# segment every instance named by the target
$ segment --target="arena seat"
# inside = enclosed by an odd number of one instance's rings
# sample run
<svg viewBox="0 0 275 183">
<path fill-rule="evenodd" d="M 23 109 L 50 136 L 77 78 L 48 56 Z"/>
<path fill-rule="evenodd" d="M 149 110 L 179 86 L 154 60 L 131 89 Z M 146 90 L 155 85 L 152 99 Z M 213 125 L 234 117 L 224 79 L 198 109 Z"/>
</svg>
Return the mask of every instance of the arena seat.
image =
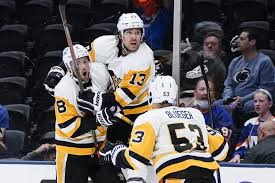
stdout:
<svg viewBox="0 0 275 183">
<path fill-rule="evenodd" d="M 38 133 L 41 138 L 48 132 L 55 131 L 55 120 L 56 122 L 54 107 L 53 105 L 46 110 L 42 111 L 39 115 L 37 121 L 37 127 Z"/>
<path fill-rule="evenodd" d="M 6 130 L 6 140 L 7 152 L 6 154 L 7 158 L 20 158 L 21 154 L 23 150 L 25 138 L 25 132 L 18 130 Z"/>
<path fill-rule="evenodd" d="M 0 3 L 0 26 L 8 24 L 10 24 L 14 23 L 15 19 L 16 6 L 16 2 L 12 0 L 1 0 Z"/>
<path fill-rule="evenodd" d="M 46 26 L 41 33 L 41 34 L 35 46 L 35 49 L 38 56 L 43 56 L 46 52 L 50 51 L 59 50 L 63 50 L 66 46 L 67 48 L 67 43 L 63 26 L 62 24 L 52 24 Z M 68 25 L 70 33 L 72 29 L 71 26 L 71 25 Z"/>
<path fill-rule="evenodd" d="M 272 61 L 274 66 L 275 66 L 275 50 L 269 49 L 260 49 L 259 51 L 264 54 L 268 56 L 269 56 Z"/>
<path fill-rule="evenodd" d="M 224 33 L 223 29 L 220 24 L 216 23 L 217 22 L 207 21 L 201 21 L 203 22 L 199 22 L 194 25 L 192 36 L 192 41 L 194 41 L 202 44 L 202 40 L 205 35 L 210 32 L 214 32 L 218 34 L 222 37 L 223 37 Z"/>
<path fill-rule="evenodd" d="M 119 0 L 121 1 L 113 0 L 103 0 L 96 6 L 95 11 L 95 18 L 94 16 L 95 23 L 117 23 L 117 21 L 121 14 L 124 13 L 128 12 L 128 11 L 130 5 L 129 0 Z"/>
<path fill-rule="evenodd" d="M 8 110 L 9 116 L 9 130 L 18 130 L 26 132 L 24 133 L 29 135 L 31 126 L 30 122 L 30 118 L 31 108 L 29 105 L 23 104 L 11 104 L 3 106 Z"/>
<path fill-rule="evenodd" d="M 72 33 L 74 40 L 78 40 L 80 31 L 92 24 L 93 24 L 93 16 L 92 16 L 94 12 L 91 1 L 89 0 L 68 0 L 66 4 L 66 15 L 68 23 L 72 25 Z"/>
<path fill-rule="evenodd" d="M 25 71 L 24 69 L 25 65 L 25 52 L 17 51 L 11 51 L 7 52 L 0 52 L 0 78 L 7 77 L 17 76 L 20 77 L 24 77 Z"/>
<path fill-rule="evenodd" d="M 84 29 L 81 34 L 81 39 L 83 44 L 86 45 L 92 42 L 95 38 L 105 35 L 112 35 L 117 34 L 117 29 L 116 24 L 112 23 L 98 23 L 100 24 L 95 24 L 89 27 Z"/>
<path fill-rule="evenodd" d="M 6 77 L 0 79 L 0 103 L 1 105 L 12 104 L 23 104 L 25 101 L 26 92 L 27 82 L 26 78 L 20 77 Z"/>
<path fill-rule="evenodd" d="M 24 8 L 23 19 L 26 24 L 31 27 L 36 27 L 42 25 L 46 25 L 50 18 L 52 14 L 53 8 L 53 1 L 51 0 L 31 0 L 26 3 L 25 2 Z"/>
<path fill-rule="evenodd" d="M 263 21 L 267 20 L 267 0 L 234 0 L 232 5 L 233 15 L 233 21 L 235 21 L 238 23 L 246 21 Z"/>
<path fill-rule="evenodd" d="M 50 22 L 52 13 L 53 11 L 53 0 L 31 0 L 26 3 L 25 3 L 23 11 L 23 22 L 29 26 L 30 30 L 29 30 L 32 41 L 33 40 L 37 39 L 40 35 L 41 30 Z"/>
<path fill-rule="evenodd" d="M 192 13 L 192 20 L 193 24 L 203 21 L 212 21 L 219 22 L 220 20 L 221 14 L 220 10 L 221 4 L 221 0 L 194 0 L 193 4 Z"/>
<path fill-rule="evenodd" d="M 14 24 L 10 25 L 5 25 L 1 27 L 0 32 L 0 38 L 1 42 L 0 47 L 0 52 L 7 51 L 26 51 L 26 45 L 28 33 L 28 26 L 21 24 Z"/>
</svg>

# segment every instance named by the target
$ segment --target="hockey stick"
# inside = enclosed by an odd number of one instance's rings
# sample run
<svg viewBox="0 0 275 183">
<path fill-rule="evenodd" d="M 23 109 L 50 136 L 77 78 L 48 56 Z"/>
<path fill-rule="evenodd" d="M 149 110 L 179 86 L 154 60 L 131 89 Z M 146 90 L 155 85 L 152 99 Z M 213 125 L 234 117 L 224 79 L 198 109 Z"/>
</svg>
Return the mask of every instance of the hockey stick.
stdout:
<svg viewBox="0 0 275 183">
<path fill-rule="evenodd" d="M 73 67 L 72 67 L 76 74 L 76 76 L 79 82 L 78 81 L 80 91 L 81 93 L 84 91 L 84 87 L 83 86 L 82 81 L 79 70 L 78 63 L 77 63 L 75 54 L 73 48 L 73 43 L 70 34 L 66 18 L 66 0 L 60 0 L 59 5 L 59 11 L 61 18 L 63 26 L 65 33 L 66 38 L 68 46 L 69 46 L 70 51 L 73 61 Z M 95 146 L 95 147 L 97 151 L 98 145 L 96 137 L 95 130 L 91 130 Z"/>
<path fill-rule="evenodd" d="M 214 126 L 213 115 L 212 104 L 210 92 L 208 80 L 204 69 L 204 59 L 202 55 L 200 58 L 200 66 L 202 75 L 205 82 L 207 92 L 207 96 L 208 102 L 210 109 L 209 108 L 210 112 L 210 116 L 211 128 L 215 127 Z"/>
<path fill-rule="evenodd" d="M 135 123 L 127 117 L 120 113 L 115 113 L 114 116 L 119 118 L 120 119 L 124 122 L 130 125 L 133 125 Z"/>
<path fill-rule="evenodd" d="M 207 96 L 208 102 L 210 109 L 209 108 L 210 112 L 210 117 L 211 127 L 212 129 L 214 124 L 213 119 L 213 114 L 211 98 L 209 87 L 208 81 L 204 68 L 204 62 L 203 64 L 204 60 L 202 56 L 201 56 L 196 52 L 192 50 L 192 47 L 190 43 L 188 38 L 186 38 L 187 47 L 182 51 L 181 50 L 181 54 L 183 54 L 190 50 L 193 53 L 200 57 L 200 65 L 199 63 L 201 70 L 202 76 L 205 82 L 207 92 Z"/>
</svg>

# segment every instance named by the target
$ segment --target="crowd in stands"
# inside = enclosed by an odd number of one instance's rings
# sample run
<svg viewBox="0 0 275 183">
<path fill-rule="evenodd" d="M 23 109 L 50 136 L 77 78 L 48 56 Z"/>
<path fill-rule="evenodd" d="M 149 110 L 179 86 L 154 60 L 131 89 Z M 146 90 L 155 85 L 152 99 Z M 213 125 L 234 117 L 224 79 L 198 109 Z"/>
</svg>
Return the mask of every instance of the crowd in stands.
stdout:
<svg viewBox="0 0 275 183">
<path fill-rule="evenodd" d="M 203 114 L 207 124 L 220 131 L 230 145 L 230 152 L 226 160 L 233 162 L 240 162 L 244 158 L 245 162 L 262 163 L 275 161 L 264 161 L 251 158 L 266 146 L 267 142 L 274 143 L 274 131 L 275 115 L 274 111 L 275 95 L 275 50 L 274 46 L 275 34 L 275 5 L 266 0 L 260 1 L 252 0 L 242 1 L 216 0 L 201 1 L 194 0 L 190 1 L 182 1 L 183 8 L 182 40 L 189 36 L 193 49 L 181 54 L 181 77 L 180 90 L 181 106 L 198 108 Z M 52 153 L 55 147 L 47 143 L 47 134 L 55 130 L 54 98 L 46 91 L 43 85 L 44 80 L 51 67 L 59 64 L 62 60 L 62 51 L 67 45 L 58 10 L 58 1 L 50 0 L 2 0 L 0 4 L 0 9 L 6 9 L 0 13 L 0 113 L 0 154 L 2 158 L 35 159 L 53 160 Z M 104 35 L 117 34 L 116 25 L 119 16 L 125 12 L 138 12 L 145 25 L 144 41 L 154 50 L 155 57 L 161 65 L 159 73 L 171 74 L 171 60 L 173 20 L 173 0 L 126 0 L 122 1 L 88 0 L 68 0 L 66 7 L 69 26 L 74 42 L 87 46 L 97 37 Z M 50 151 L 42 155 L 38 153 Z M 235 35 L 239 36 L 231 41 Z M 204 71 L 207 77 L 203 78 Z M 12 142 L 13 137 L 18 138 Z M 256 9 L 258 13 L 253 13 Z"/>
</svg>

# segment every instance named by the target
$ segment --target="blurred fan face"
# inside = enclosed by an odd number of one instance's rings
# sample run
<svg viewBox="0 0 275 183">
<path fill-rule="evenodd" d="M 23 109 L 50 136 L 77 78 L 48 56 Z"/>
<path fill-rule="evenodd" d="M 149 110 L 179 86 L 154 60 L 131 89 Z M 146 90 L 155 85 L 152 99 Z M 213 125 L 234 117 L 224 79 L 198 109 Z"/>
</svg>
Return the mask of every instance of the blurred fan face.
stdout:
<svg viewBox="0 0 275 183">
<path fill-rule="evenodd" d="M 77 59 L 79 70 L 79 71 L 82 81 L 87 82 L 89 81 L 89 76 L 90 66 L 89 62 L 88 57 L 83 57 L 78 59 Z"/>
<path fill-rule="evenodd" d="M 126 49 L 131 52 L 133 52 L 137 50 L 141 42 L 142 33 L 141 29 L 128 29 L 123 32 L 123 44 Z"/>
<path fill-rule="evenodd" d="M 219 41 L 217 37 L 213 36 L 210 36 L 206 38 L 203 43 L 203 54 L 204 58 L 216 58 L 219 54 L 221 49 L 220 48 Z"/>
<path fill-rule="evenodd" d="M 259 92 L 254 95 L 254 104 L 255 112 L 261 116 L 262 116 L 267 113 L 266 112 L 270 111 L 271 105 L 272 107 L 272 102 L 268 100 L 268 96 L 265 94 L 261 92 Z"/>
<path fill-rule="evenodd" d="M 207 88 L 204 80 L 200 80 L 197 84 L 194 92 L 194 97 L 198 100 L 202 101 L 206 101 L 208 100 L 207 93 Z M 215 95 L 214 88 L 214 84 L 212 82 L 208 81 L 209 85 L 209 87 L 211 98 L 214 98 L 214 93 Z"/>
</svg>

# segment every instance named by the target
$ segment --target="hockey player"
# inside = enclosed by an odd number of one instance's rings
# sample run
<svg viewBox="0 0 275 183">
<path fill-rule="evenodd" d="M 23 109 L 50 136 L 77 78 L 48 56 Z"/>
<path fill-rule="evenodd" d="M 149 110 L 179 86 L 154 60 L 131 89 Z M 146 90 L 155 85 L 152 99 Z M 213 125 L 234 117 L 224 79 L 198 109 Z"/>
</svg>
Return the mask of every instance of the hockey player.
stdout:
<svg viewBox="0 0 275 183">
<path fill-rule="evenodd" d="M 134 124 L 128 149 L 124 144 L 116 145 L 111 151 L 107 151 L 105 155 L 110 154 L 112 163 L 117 167 L 128 168 L 127 175 L 127 182 L 140 183 L 146 182 L 147 173 L 146 165 L 149 165 L 151 160 L 157 175 L 160 182 L 177 182 L 194 183 L 198 182 L 203 183 L 214 183 L 215 179 L 213 175 L 214 171 L 220 167 L 209 152 L 209 146 L 207 128 L 202 113 L 196 109 L 192 108 L 181 108 L 174 106 L 176 102 L 178 88 L 174 79 L 170 76 L 157 76 L 155 80 L 149 85 L 149 94 L 151 98 L 150 106 L 151 110 L 139 116 L 136 120 Z M 211 134 L 213 138 L 216 134 Z"/>
<path fill-rule="evenodd" d="M 97 63 L 91 64 L 88 52 L 82 45 L 76 44 L 73 47 L 77 61 L 78 67 L 73 68 L 73 62 L 69 47 L 65 48 L 63 52 L 63 61 L 68 71 L 55 88 L 54 97 L 55 95 L 55 107 L 56 123 L 55 128 L 56 150 L 56 159 L 57 183 L 86 183 L 89 177 L 94 180 L 96 170 L 98 165 L 97 160 L 97 156 L 94 155 L 96 151 L 92 135 L 91 130 L 95 130 L 98 144 L 99 143 L 105 140 L 106 134 L 106 129 L 101 126 L 97 127 L 95 117 L 90 113 L 82 113 L 79 109 L 77 103 L 77 99 L 80 90 L 78 83 L 82 82 L 85 90 L 89 88 L 95 91 L 104 89 L 108 85 L 109 79 L 105 77 L 107 73 L 102 73 L 100 69 L 106 66 Z M 80 81 L 76 78 L 75 69 L 78 68 L 82 81 Z M 93 77 L 98 77 L 102 79 L 97 83 L 94 82 Z"/>
<path fill-rule="evenodd" d="M 111 105 L 117 105 L 121 107 L 125 116 L 132 120 L 135 120 L 137 116 L 147 111 L 148 109 L 148 105 L 147 90 L 149 82 L 155 75 L 155 68 L 152 50 L 145 44 L 142 40 L 144 34 L 143 23 L 139 16 L 134 13 L 129 13 L 125 14 L 122 14 L 118 21 L 117 27 L 118 29 L 118 36 L 113 35 L 109 36 L 102 36 L 94 40 L 91 45 L 92 49 L 90 55 L 92 61 L 107 64 L 110 75 L 112 79 L 112 84 L 114 92 L 103 94 L 99 92 L 86 91 L 81 95 L 79 97 L 78 104 L 81 110 L 85 111 L 88 110 L 99 110 L 103 107 L 108 107 Z M 120 141 L 127 142 L 131 131 L 131 127 L 125 123 L 119 123 L 111 127 L 110 131 L 117 131 L 113 133 Z M 120 133 L 122 129 L 124 132 Z"/>
</svg>

